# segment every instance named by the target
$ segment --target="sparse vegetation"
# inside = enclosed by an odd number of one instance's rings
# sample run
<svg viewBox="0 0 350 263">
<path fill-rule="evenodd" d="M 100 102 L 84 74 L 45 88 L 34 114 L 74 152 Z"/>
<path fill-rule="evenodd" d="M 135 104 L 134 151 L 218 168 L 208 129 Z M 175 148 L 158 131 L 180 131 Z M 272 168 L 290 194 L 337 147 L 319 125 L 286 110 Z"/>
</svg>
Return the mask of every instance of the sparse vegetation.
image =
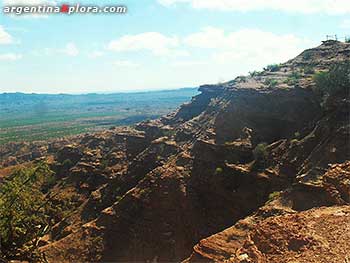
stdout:
<svg viewBox="0 0 350 263">
<path fill-rule="evenodd" d="M 100 165 L 101 169 L 106 169 L 107 168 L 109 164 L 109 160 L 107 159 L 102 159 Z"/>
<path fill-rule="evenodd" d="M 246 82 L 247 81 L 247 77 L 245 76 L 239 76 L 240 82 Z"/>
<path fill-rule="evenodd" d="M 167 137 L 169 138 L 173 137 L 176 133 L 176 131 L 171 129 L 167 130 L 163 129 L 165 130 L 162 130 L 162 134 Z"/>
<path fill-rule="evenodd" d="M 308 50 L 307 50 L 303 52 L 303 56 L 302 54 L 304 60 L 310 60 L 312 56 L 312 52 Z"/>
<path fill-rule="evenodd" d="M 70 95 L 23 94 L 21 93 L 8 93 L 0 94 L 0 145 L 10 142 L 45 140 L 85 133 L 106 128 L 132 124 L 149 119 L 153 119 L 168 113 L 190 99 L 198 93 L 195 88 L 185 88 L 185 89 L 161 91 L 130 93 L 104 94 Z"/>
<path fill-rule="evenodd" d="M 255 160 L 253 168 L 255 170 L 262 169 L 266 168 L 267 164 L 268 156 L 267 146 L 269 146 L 265 143 L 261 143 L 257 145 L 253 151 L 254 158 Z"/>
<path fill-rule="evenodd" d="M 268 203 L 278 198 L 281 194 L 282 193 L 278 191 L 274 191 L 276 192 L 273 192 L 269 194 L 267 203 Z"/>
<path fill-rule="evenodd" d="M 274 79 L 268 78 L 264 81 L 264 84 L 270 88 L 274 88 L 278 85 L 278 81 Z"/>
<path fill-rule="evenodd" d="M 49 198 L 48 194 L 44 194 L 42 187 L 52 176 L 53 173 L 45 163 L 40 163 L 34 167 L 22 169 L 15 172 L 2 183 L 0 190 L 0 223 L 1 253 L 7 259 L 19 258 L 22 255 L 28 258 L 34 258 L 39 257 L 36 250 L 38 238 L 47 233 L 50 228 L 50 219 L 48 215 L 55 209 Z"/>
<path fill-rule="evenodd" d="M 223 171 L 224 170 L 220 167 L 217 167 L 215 170 L 215 174 L 218 175 L 216 174 L 221 174 Z"/>
<path fill-rule="evenodd" d="M 290 78 L 295 79 L 300 79 L 301 77 L 300 73 L 299 73 L 295 71 L 294 71 L 290 74 Z"/>
<path fill-rule="evenodd" d="M 296 85 L 301 77 L 300 73 L 299 73 L 295 71 L 293 71 L 290 75 L 284 82 L 285 83 L 289 85 Z"/>
<path fill-rule="evenodd" d="M 307 66 L 303 68 L 304 75 L 305 74 L 314 74 L 315 72 L 314 68 L 310 66 Z"/>
<path fill-rule="evenodd" d="M 280 64 L 271 64 L 267 66 L 263 69 L 266 71 L 275 72 L 279 70 L 280 70 L 281 66 Z"/>
<path fill-rule="evenodd" d="M 301 132 L 295 132 L 294 135 L 295 138 L 299 138 L 301 134 L 299 133 Z"/>
<path fill-rule="evenodd" d="M 72 167 L 73 166 L 73 162 L 69 159 L 67 159 L 63 161 L 62 164 L 63 168 L 68 169 Z"/>
<path fill-rule="evenodd" d="M 297 139 L 293 139 L 290 141 L 290 145 L 293 147 L 298 144 L 299 140 Z"/>
<path fill-rule="evenodd" d="M 350 61 L 345 63 L 340 63 L 333 66 L 331 68 L 328 72 L 319 72 L 314 75 L 314 80 L 316 84 L 315 91 L 316 92 L 323 96 L 325 95 L 330 96 L 340 96 L 344 95 L 349 94 L 350 88 Z"/>
<path fill-rule="evenodd" d="M 259 71 L 251 71 L 253 72 L 249 72 L 250 77 L 254 77 L 261 76 L 263 72 Z"/>
</svg>

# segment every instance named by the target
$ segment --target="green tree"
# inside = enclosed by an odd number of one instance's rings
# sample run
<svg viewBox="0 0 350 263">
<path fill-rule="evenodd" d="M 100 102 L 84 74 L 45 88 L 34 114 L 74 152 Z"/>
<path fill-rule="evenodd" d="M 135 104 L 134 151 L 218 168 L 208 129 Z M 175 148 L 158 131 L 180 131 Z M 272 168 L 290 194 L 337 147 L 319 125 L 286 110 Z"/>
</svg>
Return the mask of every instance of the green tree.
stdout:
<svg viewBox="0 0 350 263">
<path fill-rule="evenodd" d="M 49 228 L 50 222 L 48 212 L 52 207 L 50 200 L 42 191 L 41 187 L 53 174 L 46 163 L 40 163 L 34 167 L 21 169 L 16 171 L 3 182 L 0 188 L 0 227 L 1 249 L 2 254 L 8 259 L 18 258 L 18 255 L 25 255 L 29 257 L 35 253 L 36 245 L 38 238 L 46 233 Z"/>
<path fill-rule="evenodd" d="M 253 167 L 254 170 L 262 169 L 266 168 L 268 159 L 268 155 L 267 146 L 269 146 L 265 143 L 260 143 L 254 148 L 253 153 L 255 161 Z"/>
<path fill-rule="evenodd" d="M 269 64 L 271 65 L 267 65 L 264 69 L 266 71 L 275 72 L 279 70 L 281 66 L 278 64 Z"/>
<path fill-rule="evenodd" d="M 322 95 L 337 96 L 341 96 L 349 94 L 350 88 L 350 62 L 340 63 L 332 66 L 329 71 L 319 72 L 314 75 L 314 80 L 316 84 L 316 89 L 314 90 Z"/>
</svg>

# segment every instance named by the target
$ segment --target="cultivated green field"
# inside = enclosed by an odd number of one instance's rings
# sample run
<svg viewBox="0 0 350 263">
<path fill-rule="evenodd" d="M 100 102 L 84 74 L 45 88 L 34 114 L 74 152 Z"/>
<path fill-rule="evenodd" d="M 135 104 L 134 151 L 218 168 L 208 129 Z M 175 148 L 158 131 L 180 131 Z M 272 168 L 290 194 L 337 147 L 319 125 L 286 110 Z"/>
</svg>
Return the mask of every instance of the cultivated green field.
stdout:
<svg viewBox="0 0 350 263">
<path fill-rule="evenodd" d="M 70 95 L 64 94 L 56 95 L 36 94 L 6 93 L 0 94 L 0 144 L 17 141 L 23 141 L 44 140 L 52 138 L 56 138 L 88 132 L 115 126 L 128 125 L 144 120 L 158 117 L 172 111 L 198 93 L 197 88 L 185 88 L 176 90 L 129 93 L 103 94 Z"/>
</svg>

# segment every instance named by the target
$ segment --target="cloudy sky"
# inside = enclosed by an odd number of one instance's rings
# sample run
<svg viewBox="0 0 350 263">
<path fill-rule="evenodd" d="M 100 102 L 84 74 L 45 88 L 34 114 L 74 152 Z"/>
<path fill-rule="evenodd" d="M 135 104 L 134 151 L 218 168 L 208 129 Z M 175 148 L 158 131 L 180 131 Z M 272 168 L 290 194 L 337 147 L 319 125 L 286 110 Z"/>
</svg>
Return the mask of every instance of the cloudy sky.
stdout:
<svg viewBox="0 0 350 263">
<path fill-rule="evenodd" d="M 45 16 L 27 16 L 17 17 L 0 14 L 0 75 L 1 79 L 0 92 L 76 93 L 163 89 L 196 86 L 206 83 L 215 83 L 232 79 L 236 76 L 260 69 L 267 64 L 283 62 L 297 55 L 304 49 L 319 45 L 327 34 L 350 35 L 350 0 L 344 0 L 127 0 L 80 0 L 81 4 L 115 5 L 124 4 L 129 8 L 126 15 L 70 15 L 60 14 Z M 43 0 L 0 0 L 1 5 L 28 3 L 39 3 Z M 64 3 L 74 4 L 79 2 L 69 0 Z M 55 2 L 59 4 L 60 0 L 45 0 Z"/>
</svg>

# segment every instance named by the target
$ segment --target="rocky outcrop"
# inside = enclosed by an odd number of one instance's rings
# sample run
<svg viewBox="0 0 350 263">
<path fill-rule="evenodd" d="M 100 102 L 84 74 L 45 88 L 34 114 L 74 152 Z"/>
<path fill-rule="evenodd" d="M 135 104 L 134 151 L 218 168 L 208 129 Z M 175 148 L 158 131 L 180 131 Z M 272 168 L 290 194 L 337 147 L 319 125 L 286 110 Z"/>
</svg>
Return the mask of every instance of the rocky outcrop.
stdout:
<svg viewBox="0 0 350 263">
<path fill-rule="evenodd" d="M 263 262 L 290 262 L 296 259 L 300 262 L 346 262 L 350 255 L 340 251 L 348 250 L 348 236 L 341 234 L 348 226 L 350 222 L 348 218 L 350 210 L 349 202 L 350 172 L 350 161 L 343 164 L 332 165 L 329 169 L 321 178 L 322 184 L 318 186 L 312 186 L 301 188 L 298 184 L 278 194 L 275 199 L 263 206 L 251 216 L 239 221 L 233 226 L 221 232 L 200 241 L 194 248 L 192 255 L 184 262 L 252 262 L 256 263 Z M 327 205 L 347 205 L 345 206 L 336 206 L 329 208 L 313 208 Z M 304 210 L 308 212 L 298 212 Z M 338 253 L 333 252 L 338 249 Z"/>
<path fill-rule="evenodd" d="M 349 260 L 350 256 L 348 252 L 350 237 L 348 229 L 350 222 L 348 219 L 350 212 L 350 206 L 336 206 L 332 207 L 315 208 L 307 211 L 296 213 L 289 213 L 284 215 L 269 217 L 255 224 L 248 220 L 239 221 L 236 225 L 217 234 L 200 241 L 194 248 L 193 254 L 184 262 L 238 262 L 242 263 L 251 262 L 257 263 L 278 262 L 325 262 L 345 262 Z"/>
<path fill-rule="evenodd" d="M 350 161 L 340 165 L 332 165 L 330 169 L 326 172 L 322 179 L 322 184 L 332 202 L 336 204 L 350 204 Z"/>
<path fill-rule="evenodd" d="M 299 88 L 268 90 L 244 89 L 230 90 L 230 98 L 226 104 L 219 113 L 215 121 L 216 141 L 219 143 L 223 143 L 241 138 L 243 128 L 248 127 L 252 130 L 251 137 L 253 145 L 262 142 L 271 143 L 283 138 L 288 138 L 294 135 L 294 133 L 302 129 L 320 116 L 321 112 L 319 104 L 313 95 L 312 91 Z"/>
</svg>

